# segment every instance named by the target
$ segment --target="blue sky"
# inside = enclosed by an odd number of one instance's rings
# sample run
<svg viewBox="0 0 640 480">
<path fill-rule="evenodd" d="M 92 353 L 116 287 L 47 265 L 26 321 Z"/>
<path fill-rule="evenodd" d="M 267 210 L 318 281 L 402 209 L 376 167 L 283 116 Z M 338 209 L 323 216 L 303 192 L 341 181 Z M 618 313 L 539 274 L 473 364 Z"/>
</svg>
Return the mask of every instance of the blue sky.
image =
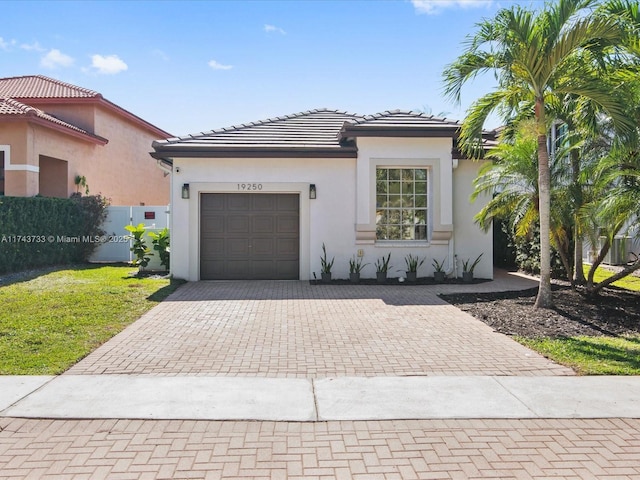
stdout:
<svg viewBox="0 0 640 480">
<path fill-rule="evenodd" d="M 482 18 L 492 18 L 499 9 L 515 2 L 486 0 L 401 0 L 263 1 L 162 1 L 2 2 L 3 21 L 0 30 L 0 73 L 1 77 L 41 74 L 103 93 L 103 97 L 177 136 L 321 107 L 334 108 L 365 115 L 389 109 L 430 109 L 433 114 L 446 113 L 448 118 L 461 119 L 470 102 L 493 87 L 492 78 L 478 79 L 464 90 L 460 108 L 442 96 L 441 72 L 462 51 L 464 38 Z"/>
</svg>

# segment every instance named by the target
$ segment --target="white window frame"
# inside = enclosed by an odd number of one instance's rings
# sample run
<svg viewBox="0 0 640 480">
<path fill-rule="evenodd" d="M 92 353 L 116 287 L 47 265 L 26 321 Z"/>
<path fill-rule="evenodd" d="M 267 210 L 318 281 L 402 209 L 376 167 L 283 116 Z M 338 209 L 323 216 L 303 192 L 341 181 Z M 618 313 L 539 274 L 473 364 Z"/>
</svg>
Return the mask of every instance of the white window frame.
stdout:
<svg viewBox="0 0 640 480">
<path fill-rule="evenodd" d="M 376 164 L 374 170 L 374 219 L 376 231 L 375 234 L 375 242 L 376 244 L 409 246 L 407 245 L 428 245 L 430 241 L 433 224 L 432 217 L 433 201 L 432 168 L 428 165 L 405 165 L 383 164 Z M 426 188 L 425 226 L 425 239 L 390 239 L 378 238 L 378 213 L 379 209 L 378 204 L 378 190 L 377 175 L 379 169 L 392 170 L 424 170 L 426 174 L 425 182 Z M 402 210 L 402 208 L 394 208 L 388 210 Z M 410 209 L 414 210 L 418 209 L 423 210 L 414 206 Z M 399 224 L 401 229 L 403 224 Z"/>
</svg>

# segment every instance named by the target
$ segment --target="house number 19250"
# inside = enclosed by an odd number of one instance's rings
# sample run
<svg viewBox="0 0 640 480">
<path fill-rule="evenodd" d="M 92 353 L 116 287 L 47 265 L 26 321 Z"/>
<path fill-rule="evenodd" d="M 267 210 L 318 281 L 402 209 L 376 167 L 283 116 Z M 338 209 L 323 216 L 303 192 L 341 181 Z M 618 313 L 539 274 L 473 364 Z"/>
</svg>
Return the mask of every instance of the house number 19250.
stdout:
<svg viewBox="0 0 640 480">
<path fill-rule="evenodd" d="M 247 191 L 258 191 L 262 190 L 263 186 L 262 184 L 258 183 L 239 183 L 238 185 L 237 183 L 238 190 Z"/>
</svg>

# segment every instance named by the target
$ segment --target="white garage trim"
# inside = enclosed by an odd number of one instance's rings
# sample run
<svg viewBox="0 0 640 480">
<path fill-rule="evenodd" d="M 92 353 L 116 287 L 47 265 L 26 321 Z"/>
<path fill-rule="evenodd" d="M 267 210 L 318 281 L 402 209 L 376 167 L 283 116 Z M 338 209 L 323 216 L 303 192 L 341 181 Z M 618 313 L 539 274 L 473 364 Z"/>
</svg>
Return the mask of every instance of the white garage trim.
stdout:
<svg viewBox="0 0 640 480">
<path fill-rule="evenodd" d="M 201 214 L 200 203 L 200 193 L 249 193 L 240 188 L 238 183 L 213 183 L 197 182 L 190 184 L 190 198 L 186 200 L 180 200 L 189 202 L 189 269 L 189 278 L 201 279 L 200 274 L 200 218 Z M 300 243 L 299 276 L 300 280 L 308 280 L 310 276 L 310 214 L 309 183 L 280 183 L 267 182 L 258 184 L 262 187 L 258 193 L 282 193 L 299 194 L 300 202 L 299 206 L 300 210 Z"/>
</svg>

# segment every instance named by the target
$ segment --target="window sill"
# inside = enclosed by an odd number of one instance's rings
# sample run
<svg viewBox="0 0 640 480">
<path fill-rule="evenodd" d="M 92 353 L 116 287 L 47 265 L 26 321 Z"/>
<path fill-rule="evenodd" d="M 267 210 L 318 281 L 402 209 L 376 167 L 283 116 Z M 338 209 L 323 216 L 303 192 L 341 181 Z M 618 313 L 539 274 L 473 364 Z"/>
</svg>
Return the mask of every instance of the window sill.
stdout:
<svg viewBox="0 0 640 480">
<path fill-rule="evenodd" d="M 383 247 L 400 248 L 423 247 L 428 247 L 431 245 L 429 241 L 425 240 L 408 240 L 404 241 L 394 240 L 376 240 L 374 245 L 378 247 Z"/>
</svg>

